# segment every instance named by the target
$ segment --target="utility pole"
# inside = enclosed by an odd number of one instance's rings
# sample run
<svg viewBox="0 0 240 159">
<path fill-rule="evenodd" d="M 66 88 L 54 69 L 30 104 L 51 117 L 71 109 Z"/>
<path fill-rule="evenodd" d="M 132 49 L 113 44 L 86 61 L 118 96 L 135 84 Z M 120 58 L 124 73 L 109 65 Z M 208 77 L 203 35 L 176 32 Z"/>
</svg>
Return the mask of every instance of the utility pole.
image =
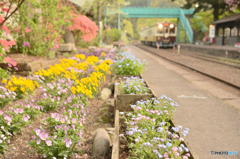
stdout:
<svg viewBox="0 0 240 159">
<path fill-rule="evenodd" d="M 118 5 L 118 30 L 120 30 L 120 7 Z"/>
</svg>

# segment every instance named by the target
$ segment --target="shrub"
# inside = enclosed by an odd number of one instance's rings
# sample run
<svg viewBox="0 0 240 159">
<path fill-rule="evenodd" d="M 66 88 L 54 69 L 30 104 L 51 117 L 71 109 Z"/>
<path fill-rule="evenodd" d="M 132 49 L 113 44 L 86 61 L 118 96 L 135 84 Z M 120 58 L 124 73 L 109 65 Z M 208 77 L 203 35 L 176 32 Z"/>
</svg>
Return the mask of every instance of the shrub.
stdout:
<svg viewBox="0 0 240 159">
<path fill-rule="evenodd" d="M 109 42 L 111 42 L 109 43 L 120 40 L 121 36 L 121 31 L 116 28 L 112 29 L 111 30 L 107 32 L 107 38 L 109 38 Z"/>
</svg>

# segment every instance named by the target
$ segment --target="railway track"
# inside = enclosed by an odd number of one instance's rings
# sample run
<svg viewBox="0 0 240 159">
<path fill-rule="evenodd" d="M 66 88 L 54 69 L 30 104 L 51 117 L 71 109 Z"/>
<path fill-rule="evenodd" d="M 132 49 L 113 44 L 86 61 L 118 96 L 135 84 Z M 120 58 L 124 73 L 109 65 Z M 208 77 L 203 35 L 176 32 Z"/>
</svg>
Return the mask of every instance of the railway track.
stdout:
<svg viewBox="0 0 240 159">
<path fill-rule="evenodd" d="M 179 65 L 183 66 L 189 69 L 193 70 L 197 72 L 213 79 L 221 82 L 230 86 L 239 90 L 240 90 L 240 86 L 236 84 L 230 82 L 215 76 L 207 73 L 200 70 L 187 65 L 174 60 L 168 57 L 162 55 L 153 50 L 150 49 L 151 47 L 148 48 L 148 46 L 136 45 L 134 46 L 138 46 L 137 47 L 144 50 L 155 55 L 167 60 Z M 209 61 L 213 62 L 214 61 L 208 60 Z M 221 64 L 223 63 L 217 62 Z M 234 66 L 229 66 L 232 67 Z M 237 68 L 239 69 L 238 66 Z M 203 60 L 205 60 L 204 58 Z"/>
<path fill-rule="evenodd" d="M 239 69 L 240 69 L 240 60 L 237 64 L 237 62 L 229 62 L 228 60 L 224 60 L 220 59 L 217 57 L 212 57 L 204 55 L 195 54 L 187 53 L 189 51 L 183 50 L 182 49 L 181 54 L 184 55 L 200 59 L 207 61 L 208 61 L 224 65 L 231 67 L 233 67 Z M 172 51 L 166 50 L 170 52 Z"/>
</svg>

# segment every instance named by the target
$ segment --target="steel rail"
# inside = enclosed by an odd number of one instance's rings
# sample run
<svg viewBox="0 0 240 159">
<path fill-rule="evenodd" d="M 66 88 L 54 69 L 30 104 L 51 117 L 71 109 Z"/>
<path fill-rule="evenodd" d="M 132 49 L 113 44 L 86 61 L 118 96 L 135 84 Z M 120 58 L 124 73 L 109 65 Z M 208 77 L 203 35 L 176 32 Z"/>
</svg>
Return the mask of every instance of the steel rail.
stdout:
<svg viewBox="0 0 240 159">
<path fill-rule="evenodd" d="M 233 67 L 239 69 L 240 69 L 240 65 L 238 66 L 229 64 L 222 62 L 218 62 L 222 60 L 216 59 L 218 58 L 204 56 L 198 55 L 193 55 L 189 53 L 183 52 L 185 53 L 180 53 L 183 55 L 192 57 L 200 59 L 207 61 L 208 61 L 224 65 L 231 67 Z M 172 51 L 167 50 L 166 51 L 170 52 Z M 184 50 L 183 50 L 181 51 L 186 51 Z"/>
</svg>

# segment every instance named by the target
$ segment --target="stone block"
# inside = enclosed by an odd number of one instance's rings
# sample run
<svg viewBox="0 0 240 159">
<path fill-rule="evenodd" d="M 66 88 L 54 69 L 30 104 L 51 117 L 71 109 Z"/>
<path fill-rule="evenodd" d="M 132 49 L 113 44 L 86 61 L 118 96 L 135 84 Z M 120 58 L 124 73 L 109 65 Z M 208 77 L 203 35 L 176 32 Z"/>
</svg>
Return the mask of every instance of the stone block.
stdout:
<svg viewBox="0 0 240 159">
<path fill-rule="evenodd" d="M 76 45 L 72 43 L 69 43 L 65 44 L 60 44 L 59 47 L 58 51 L 63 52 L 70 52 L 76 49 L 75 46 Z"/>
<path fill-rule="evenodd" d="M 109 154 L 110 146 L 110 138 L 106 130 L 102 128 L 99 129 L 98 128 L 96 132 L 95 132 L 93 144 L 93 156 L 96 157 L 100 157 L 100 156 L 104 157 L 108 155 Z"/>
<path fill-rule="evenodd" d="M 107 88 L 103 88 L 103 89 L 100 93 L 100 94 L 99 98 L 104 101 L 107 99 L 111 96 L 112 92 L 111 90 Z"/>
</svg>

